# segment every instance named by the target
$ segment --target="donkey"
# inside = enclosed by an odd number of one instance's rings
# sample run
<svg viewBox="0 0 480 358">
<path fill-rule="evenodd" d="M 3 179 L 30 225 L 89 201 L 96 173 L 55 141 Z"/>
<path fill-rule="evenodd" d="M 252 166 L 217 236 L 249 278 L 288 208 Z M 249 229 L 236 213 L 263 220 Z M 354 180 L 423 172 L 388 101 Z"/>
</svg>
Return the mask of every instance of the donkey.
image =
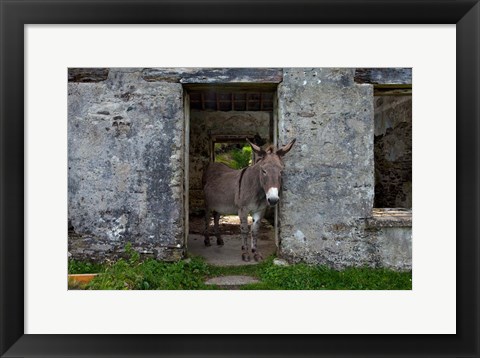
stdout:
<svg viewBox="0 0 480 358">
<path fill-rule="evenodd" d="M 212 210 L 214 218 L 214 232 L 217 239 L 217 245 L 224 245 L 219 230 L 219 220 L 220 214 L 238 214 L 240 221 L 241 236 L 243 241 L 242 252 L 242 259 L 250 262 L 250 256 L 247 244 L 248 228 L 247 215 L 252 212 L 253 222 L 251 236 L 251 248 L 255 261 L 263 260 L 261 253 L 257 251 L 257 239 L 259 228 L 267 206 L 274 206 L 278 203 L 281 185 L 281 180 L 283 165 L 282 157 L 292 149 L 295 139 L 277 150 L 274 146 L 270 146 L 265 150 L 246 139 L 259 159 L 252 165 L 240 170 L 232 169 L 222 163 L 210 163 L 204 173 L 202 180 L 206 203 L 204 240 L 205 246 L 211 246 L 209 235 L 209 224 Z"/>
</svg>

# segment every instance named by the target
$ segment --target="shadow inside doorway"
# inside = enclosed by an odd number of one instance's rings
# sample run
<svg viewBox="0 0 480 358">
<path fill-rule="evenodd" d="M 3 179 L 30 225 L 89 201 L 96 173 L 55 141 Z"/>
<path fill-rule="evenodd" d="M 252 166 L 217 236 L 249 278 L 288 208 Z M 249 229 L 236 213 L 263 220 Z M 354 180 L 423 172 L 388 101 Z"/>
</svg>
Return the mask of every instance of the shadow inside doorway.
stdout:
<svg viewBox="0 0 480 358">
<path fill-rule="evenodd" d="M 259 264 L 252 259 L 249 263 L 242 260 L 242 241 L 240 233 L 240 226 L 239 217 L 235 215 L 220 217 L 220 232 L 225 245 L 221 246 L 216 245 L 216 239 L 213 233 L 213 218 L 211 221 L 209 233 L 212 245 L 208 247 L 205 246 L 203 233 L 204 231 L 205 221 L 203 216 L 190 215 L 190 229 L 188 239 L 188 252 L 193 255 L 205 258 L 206 262 L 213 265 L 222 266 L 231 266 L 250 265 Z M 266 258 L 276 252 L 276 248 L 274 236 L 274 228 L 267 220 L 263 219 L 260 227 L 257 245 L 259 252 Z M 252 223 L 252 218 L 249 216 L 249 227 Z M 247 242 L 250 246 L 250 234 Z"/>
</svg>

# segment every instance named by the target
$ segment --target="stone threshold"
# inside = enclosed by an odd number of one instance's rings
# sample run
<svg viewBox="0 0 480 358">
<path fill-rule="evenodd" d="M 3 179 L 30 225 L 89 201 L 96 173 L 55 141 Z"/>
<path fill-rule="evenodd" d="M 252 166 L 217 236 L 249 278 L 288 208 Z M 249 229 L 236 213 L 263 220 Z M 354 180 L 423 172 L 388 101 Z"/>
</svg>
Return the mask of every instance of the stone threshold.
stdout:
<svg viewBox="0 0 480 358">
<path fill-rule="evenodd" d="M 214 277 L 209 279 L 204 283 L 207 285 L 213 285 L 218 286 L 222 288 L 229 289 L 234 289 L 247 284 L 256 283 L 260 282 L 259 280 L 251 276 L 237 275 L 232 275 L 230 276 L 224 276 Z"/>
</svg>

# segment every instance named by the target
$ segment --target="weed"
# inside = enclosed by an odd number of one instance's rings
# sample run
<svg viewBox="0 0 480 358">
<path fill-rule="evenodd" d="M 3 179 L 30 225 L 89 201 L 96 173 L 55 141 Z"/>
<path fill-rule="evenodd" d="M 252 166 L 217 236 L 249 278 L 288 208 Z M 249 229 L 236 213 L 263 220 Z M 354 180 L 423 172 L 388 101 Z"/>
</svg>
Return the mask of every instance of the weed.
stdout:
<svg viewBox="0 0 480 358">
<path fill-rule="evenodd" d="M 68 262 L 68 273 L 71 274 L 79 274 L 96 273 L 100 273 L 105 271 L 106 267 L 106 265 L 92 262 L 84 261 L 79 261 L 71 259 Z"/>
<path fill-rule="evenodd" d="M 135 290 L 182 290 L 205 289 L 209 288 L 204 284 L 203 279 L 208 274 L 208 267 L 203 260 L 196 258 L 186 261 L 182 261 L 174 263 L 169 263 L 158 261 L 154 259 L 147 259 L 141 262 L 138 254 L 133 253 L 125 259 L 120 259 L 105 270 L 102 274 L 93 279 L 87 287 L 88 289 L 107 290 L 122 290 L 126 289 Z"/>
</svg>

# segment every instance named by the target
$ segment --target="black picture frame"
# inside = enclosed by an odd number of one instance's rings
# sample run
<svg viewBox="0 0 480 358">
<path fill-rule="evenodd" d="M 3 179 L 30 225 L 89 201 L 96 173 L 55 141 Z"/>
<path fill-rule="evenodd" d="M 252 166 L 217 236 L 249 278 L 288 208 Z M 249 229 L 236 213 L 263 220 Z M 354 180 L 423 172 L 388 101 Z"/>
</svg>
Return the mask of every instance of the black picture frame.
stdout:
<svg viewBox="0 0 480 358">
<path fill-rule="evenodd" d="M 199 357 L 224 356 L 288 357 L 292 356 L 391 357 L 479 357 L 479 147 L 480 6 L 477 0 L 377 1 L 333 0 L 232 1 L 188 0 L 167 1 L 153 0 L 71 1 L 67 0 L 45 1 L 0 0 L 1 24 L 1 156 L 0 207 L 1 229 L 0 253 L 1 257 L 0 356 L 5 357 L 18 357 L 161 356 Z M 457 54 L 457 124 L 456 128 L 457 192 L 457 334 L 451 335 L 206 335 L 24 335 L 24 119 L 24 24 L 143 24 L 163 23 L 204 24 L 224 23 L 241 24 L 419 24 L 456 24 Z"/>
</svg>

